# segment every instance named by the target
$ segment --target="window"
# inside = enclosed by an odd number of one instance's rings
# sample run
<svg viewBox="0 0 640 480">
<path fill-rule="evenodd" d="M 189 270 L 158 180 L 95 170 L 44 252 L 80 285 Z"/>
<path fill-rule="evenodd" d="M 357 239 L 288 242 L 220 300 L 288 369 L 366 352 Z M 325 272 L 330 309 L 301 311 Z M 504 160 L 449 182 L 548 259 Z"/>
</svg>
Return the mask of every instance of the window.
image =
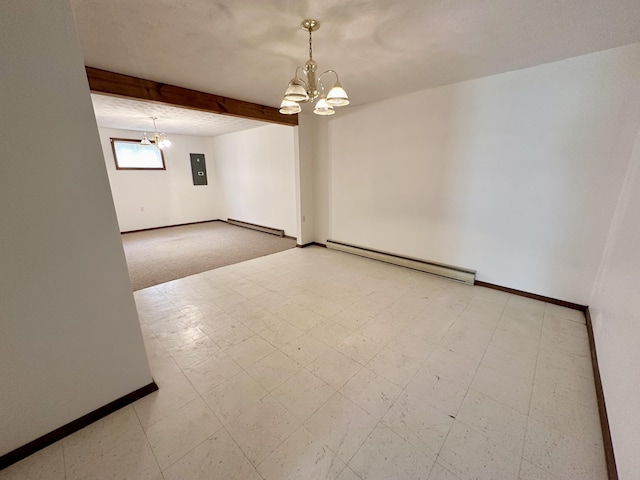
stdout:
<svg viewBox="0 0 640 480">
<path fill-rule="evenodd" d="M 115 162 L 117 170 L 166 170 L 163 153 L 162 150 L 153 145 L 142 145 L 139 140 L 132 139 L 110 138 Z"/>
</svg>

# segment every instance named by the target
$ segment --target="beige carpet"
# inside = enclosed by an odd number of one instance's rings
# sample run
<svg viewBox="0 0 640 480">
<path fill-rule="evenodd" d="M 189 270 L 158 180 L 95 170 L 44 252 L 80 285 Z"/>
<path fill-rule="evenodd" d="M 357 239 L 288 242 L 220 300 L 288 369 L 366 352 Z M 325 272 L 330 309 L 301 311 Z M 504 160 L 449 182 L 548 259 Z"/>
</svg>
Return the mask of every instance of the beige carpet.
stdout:
<svg viewBox="0 0 640 480">
<path fill-rule="evenodd" d="M 172 227 L 139 232 L 121 234 L 133 290 L 139 290 L 144 288 L 205 271 L 278 252 L 295 247 L 296 240 L 256 231 L 218 221 L 198 224 Z"/>
</svg>

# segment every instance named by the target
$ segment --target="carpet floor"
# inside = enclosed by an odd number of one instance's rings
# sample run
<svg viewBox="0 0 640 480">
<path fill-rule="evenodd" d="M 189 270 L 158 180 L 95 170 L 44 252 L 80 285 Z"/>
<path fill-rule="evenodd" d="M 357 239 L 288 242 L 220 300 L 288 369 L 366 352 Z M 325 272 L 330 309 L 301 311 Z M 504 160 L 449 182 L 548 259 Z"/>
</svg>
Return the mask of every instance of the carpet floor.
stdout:
<svg viewBox="0 0 640 480">
<path fill-rule="evenodd" d="M 295 247 L 296 240 L 231 225 L 218 221 L 164 228 L 139 232 L 121 234 L 132 286 L 134 291 L 228 265 L 286 250 Z"/>
</svg>

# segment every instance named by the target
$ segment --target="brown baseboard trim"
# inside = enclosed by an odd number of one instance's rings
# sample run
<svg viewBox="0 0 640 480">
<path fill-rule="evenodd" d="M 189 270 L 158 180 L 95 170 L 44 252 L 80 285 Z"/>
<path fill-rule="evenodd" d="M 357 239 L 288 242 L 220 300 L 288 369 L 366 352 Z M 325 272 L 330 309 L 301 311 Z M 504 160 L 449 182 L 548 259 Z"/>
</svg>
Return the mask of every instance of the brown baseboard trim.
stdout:
<svg viewBox="0 0 640 480">
<path fill-rule="evenodd" d="M 133 233 L 156 230 L 161 229 L 181 226 L 192 225 L 214 222 L 225 221 L 218 219 L 213 219 L 211 220 L 207 220 L 203 221 L 193 222 L 178 224 L 168 225 L 143 229 L 133 230 L 120 232 L 122 233 L 120 234 Z"/>
<path fill-rule="evenodd" d="M 600 419 L 607 470 L 609 480 L 618 480 L 618 476 L 608 419 L 598 363 L 590 311 L 586 306 L 585 314 L 594 378 L 597 401 Z"/>
<path fill-rule="evenodd" d="M 296 247 L 303 248 L 305 248 L 311 246 L 317 246 L 321 247 L 326 248 L 326 245 L 318 242 L 308 242 L 310 243 L 302 244 L 304 245 L 296 244 Z"/>
<path fill-rule="evenodd" d="M 89 413 L 10 452 L 0 456 L 0 470 L 5 468 L 81 429 L 151 393 L 158 390 L 158 385 L 154 382 L 151 383 L 138 389 L 103 406 Z"/>
<path fill-rule="evenodd" d="M 587 310 L 587 306 L 582 305 L 566 301 L 544 296 L 523 291 L 481 281 L 476 280 L 474 285 L 493 289 L 541 301 L 584 312 Z"/>
</svg>

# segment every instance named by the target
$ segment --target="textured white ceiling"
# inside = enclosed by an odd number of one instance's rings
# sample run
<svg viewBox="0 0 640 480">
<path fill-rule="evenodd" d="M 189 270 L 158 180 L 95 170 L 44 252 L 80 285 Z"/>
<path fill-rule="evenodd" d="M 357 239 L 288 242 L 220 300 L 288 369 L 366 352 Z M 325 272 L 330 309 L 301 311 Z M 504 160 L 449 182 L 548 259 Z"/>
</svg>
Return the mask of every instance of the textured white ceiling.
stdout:
<svg viewBox="0 0 640 480">
<path fill-rule="evenodd" d="M 300 20 L 309 17 L 319 19 L 322 27 L 314 35 L 314 56 L 321 70 L 336 69 L 355 106 L 400 94 L 523 68 L 640 41 L 640 0 L 343 0 L 70 0 L 86 65 L 276 107 L 295 68 L 307 59 L 307 34 L 299 28 Z"/>
<path fill-rule="evenodd" d="M 188 110 L 167 105 L 96 94 L 91 94 L 97 123 L 100 127 L 115 128 L 145 132 L 153 132 L 153 123 L 150 117 L 157 117 L 156 122 L 159 132 L 186 135 L 205 136 L 210 137 L 267 125 L 263 122 L 223 115 L 219 115 L 193 110 Z"/>
</svg>

